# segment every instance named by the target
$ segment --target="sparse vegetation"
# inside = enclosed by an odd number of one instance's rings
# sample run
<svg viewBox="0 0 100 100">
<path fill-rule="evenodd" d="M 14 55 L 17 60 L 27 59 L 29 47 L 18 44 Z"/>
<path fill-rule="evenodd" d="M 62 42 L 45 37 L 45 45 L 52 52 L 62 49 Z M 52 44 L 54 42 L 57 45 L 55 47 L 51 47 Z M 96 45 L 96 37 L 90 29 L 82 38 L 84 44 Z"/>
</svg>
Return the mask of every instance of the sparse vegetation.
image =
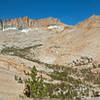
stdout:
<svg viewBox="0 0 100 100">
<path fill-rule="evenodd" d="M 1 50 L 1 54 L 15 55 L 15 56 L 24 57 L 31 52 L 28 52 L 32 49 L 34 49 L 38 47 L 42 46 L 42 44 L 38 44 L 40 45 L 36 45 L 28 47 L 23 48 L 13 47 L 9 47 L 3 46 L 5 47 Z M 12 53 L 13 54 L 11 54 L 11 53 Z"/>
<path fill-rule="evenodd" d="M 93 93 L 94 94 L 96 93 L 92 91 L 93 88 L 94 87 L 87 83 L 89 82 L 84 80 L 86 79 L 83 80 L 77 77 L 77 79 L 73 76 L 71 76 L 69 75 L 73 73 L 74 75 L 76 70 L 74 72 L 72 68 L 72 71 L 71 68 L 67 68 L 69 69 L 63 72 L 55 72 L 51 74 L 48 74 L 52 77 L 52 81 L 54 80 L 58 80 L 62 82 L 60 84 L 56 84 L 44 83 L 43 79 L 42 78 L 42 77 L 39 79 L 36 78 L 36 73 L 37 73 L 35 66 L 31 71 L 31 75 L 30 73 L 31 79 L 26 80 L 25 85 L 26 83 L 25 95 L 26 93 L 29 97 L 38 97 L 49 96 L 51 98 L 60 98 L 64 100 L 66 97 L 69 100 L 76 99 L 81 100 L 81 97 L 88 97 L 90 94 L 89 95 L 90 91 L 92 95 Z M 85 72 L 83 71 L 81 74 L 82 74 Z M 41 94 L 42 92 L 44 94 Z M 37 81 L 40 80 L 42 81 Z M 38 94 L 39 92 L 40 94 Z M 36 79 L 36 82 L 35 80 Z M 30 96 L 29 95 L 30 93 Z"/>
<path fill-rule="evenodd" d="M 100 73 L 94 73 L 91 71 L 92 69 L 100 66 L 100 65 L 95 63 L 92 58 L 86 57 L 80 57 L 80 59 L 72 62 L 74 63 L 71 65 L 77 66 L 88 66 L 90 64 L 93 66 L 91 67 L 86 67 L 82 69 L 78 70 L 77 68 L 73 68 L 73 66 L 72 67 L 66 66 L 62 66 L 50 64 L 45 63 L 31 57 L 27 56 L 30 52 L 29 51 L 33 48 L 39 47 L 37 46 L 33 47 L 28 47 L 23 49 L 15 48 L 8 48 L 10 47 L 5 48 L 0 52 L 3 54 L 7 54 L 21 57 L 22 58 L 26 59 L 30 61 L 35 62 L 41 65 L 43 65 L 48 68 L 53 69 L 53 73 L 45 73 L 53 79 L 51 81 L 57 80 L 62 82 L 59 84 L 57 84 L 45 83 L 42 77 L 38 78 L 37 75 L 37 71 L 35 67 L 33 67 L 30 74 L 25 72 L 24 73 L 29 76 L 29 80 L 28 78 L 25 82 L 26 86 L 24 93 L 29 97 L 44 97 L 46 96 L 52 98 L 60 98 L 64 100 L 66 97 L 69 100 L 75 99 L 80 100 L 81 100 L 82 97 L 95 96 L 97 96 L 99 93 L 99 91 L 97 91 L 96 92 L 95 87 L 100 87 Z M 15 80 L 17 80 L 17 82 L 21 83 L 24 81 L 19 77 L 15 76 Z"/>
<path fill-rule="evenodd" d="M 33 67 L 29 76 L 31 77 L 26 80 L 25 81 L 26 89 L 25 87 L 24 93 L 26 96 L 31 97 L 42 97 L 47 96 L 47 88 L 44 82 L 43 81 L 42 77 L 39 78 L 35 76 L 37 76 L 37 71 L 35 67 Z"/>
</svg>

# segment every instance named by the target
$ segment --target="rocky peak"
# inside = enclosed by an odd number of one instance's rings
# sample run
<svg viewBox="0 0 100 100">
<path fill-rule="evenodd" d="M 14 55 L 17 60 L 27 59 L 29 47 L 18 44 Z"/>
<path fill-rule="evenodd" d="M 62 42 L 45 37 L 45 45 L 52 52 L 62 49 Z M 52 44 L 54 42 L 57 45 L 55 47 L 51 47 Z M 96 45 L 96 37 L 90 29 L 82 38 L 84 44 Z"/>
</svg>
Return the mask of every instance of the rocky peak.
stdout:
<svg viewBox="0 0 100 100">
<path fill-rule="evenodd" d="M 99 28 L 100 28 L 100 15 L 92 15 L 91 17 L 84 21 L 80 23 L 77 24 L 79 25 L 77 25 L 79 28 L 86 29 Z"/>
<path fill-rule="evenodd" d="M 31 19 L 30 19 L 26 16 L 22 18 L 21 17 L 13 19 L 8 20 L 10 19 L 8 19 L 4 20 L 3 23 L 3 27 L 4 29 L 7 28 L 11 27 L 9 28 L 13 27 L 11 28 L 15 27 L 14 28 L 16 27 L 17 29 L 21 27 L 25 28 L 30 27 L 43 27 L 51 25 L 55 25 L 56 24 L 57 25 L 63 23 L 61 21 L 56 18 L 51 18 L 53 17 L 42 19 L 37 20 Z"/>
<path fill-rule="evenodd" d="M 52 25 L 58 25 L 62 23 L 61 21 L 56 18 L 49 17 L 49 18 L 42 19 L 36 20 L 35 21 L 34 26 L 35 26 L 42 27 L 40 26 L 44 27 Z"/>
</svg>

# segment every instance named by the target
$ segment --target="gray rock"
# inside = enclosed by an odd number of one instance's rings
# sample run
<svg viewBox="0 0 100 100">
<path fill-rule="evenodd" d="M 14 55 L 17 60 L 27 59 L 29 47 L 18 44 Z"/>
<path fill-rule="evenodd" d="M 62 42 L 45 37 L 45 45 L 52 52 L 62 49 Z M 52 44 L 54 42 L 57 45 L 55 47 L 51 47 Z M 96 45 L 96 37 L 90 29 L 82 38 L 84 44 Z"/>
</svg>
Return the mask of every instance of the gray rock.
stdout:
<svg viewBox="0 0 100 100">
<path fill-rule="evenodd" d="M 3 26 L 2 20 L 0 18 L 0 30 L 2 30 Z"/>
</svg>

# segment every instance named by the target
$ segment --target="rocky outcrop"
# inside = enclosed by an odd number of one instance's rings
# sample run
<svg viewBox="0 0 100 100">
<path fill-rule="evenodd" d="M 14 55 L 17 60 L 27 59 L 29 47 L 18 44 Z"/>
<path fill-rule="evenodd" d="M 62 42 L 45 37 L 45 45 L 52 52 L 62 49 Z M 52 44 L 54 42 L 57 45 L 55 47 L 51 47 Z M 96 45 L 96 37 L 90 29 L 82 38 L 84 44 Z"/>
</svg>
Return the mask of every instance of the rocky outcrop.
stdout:
<svg viewBox="0 0 100 100">
<path fill-rule="evenodd" d="M 54 25 L 58 25 L 62 23 L 61 21 L 56 18 L 53 18 L 51 17 L 49 18 L 37 20 L 35 23 L 35 26 L 45 26 Z"/>
<path fill-rule="evenodd" d="M 100 15 L 92 15 L 91 17 L 84 21 L 80 23 L 78 23 L 77 27 L 83 29 L 88 29 L 89 30 L 94 28 L 99 29 L 100 27 Z"/>
<path fill-rule="evenodd" d="M 22 17 L 18 18 L 8 20 L 8 19 L 3 21 L 3 29 L 10 28 L 17 28 L 17 29 L 21 27 L 24 27 L 29 26 L 29 21 L 28 17 L 20 18 Z"/>
<path fill-rule="evenodd" d="M 62 25 L 63 24 L 59 19 L 50 17 L 48 18 L 36 20 L 28 18 L 26 15 L 25 17 L 21 18 L 21 17 L 13 19 L 6 19 L 2 22 L 0 18 L 0 29 L 3 29 L 1 28 L 5 29 L 9 28 L 18 29 L 22 29 L 32 27 L 45 27 L 57 25 Z M 100 28 L 100 15 L 92 15 L 91 17 L 86 20 L 82 22 L 77 24 L 76 27 L 80 29 L 87 30 L 85 29 L 89 30 L 95 28 L 97 29 Z"/>
<path fill-rule="evenodd" d="M 9 19 L 11 20 L 8 19 L 3 21 L 3 29 L 8 28 L 17 28 L 18 29 L 30 27 L 45 27 L 51 25 L 57 25 L 63 23 L 61 21 L 56 18 L 53 18 L 49 17 L 51 18 L 42 19 L 38 20 L 30 19 L 26 16 L 22 18 L 20 17 L 21 18 Z"/>
</svg>

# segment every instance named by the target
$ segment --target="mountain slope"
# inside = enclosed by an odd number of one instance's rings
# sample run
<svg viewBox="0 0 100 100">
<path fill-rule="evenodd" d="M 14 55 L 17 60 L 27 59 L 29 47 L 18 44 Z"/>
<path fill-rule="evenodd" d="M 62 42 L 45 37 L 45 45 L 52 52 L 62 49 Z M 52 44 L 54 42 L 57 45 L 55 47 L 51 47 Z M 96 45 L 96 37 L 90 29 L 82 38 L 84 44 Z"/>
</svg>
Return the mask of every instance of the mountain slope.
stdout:
<svg viewBox="0 0 100 100">
<path fill-rule="evenodd" d="M 73 86 L 77 84 L 79 86 L 81 85 L 80 84 L 76 82 L 82 82 L 82 86 L 86 86 L 88 90 L 87 85 L 91 86 L 91 83 L 94 88 L 94 90 L 98 90 L 99 81 L 100 63 L 100 54 L 99 56 L 100 50 L 100 46 L 99 42 L 100 38 L 100 15 L 94 15 L 92 16 L 86 20 L 74 26 L 71 26 L 63 24 L 60 20 L 54 18 L 50 18 L 37 20 L 30 19 L 27 17 L 15 19 L 7 20 L 3 21 L 3 24 L 1 20 L 0 21 L 0 29 L 1 27 L 0 34 L 0 69 L 1 73 L 0 74 L 0 93 L 1 99 L 4 94 L 7 99 L 7 100 L 11 100 L 11 98 L 13 98 L 12 100 L 16 98 L 19 100 L 19 94 L 22 93 L 23 89 L 23 84 L 19 84 L 13 79 L 15 74 L 19 75 L 24 76 L 23 72 L 26 71 L 30 71 L 31 68 L 35 65 L 41 77 L 41 73 L 46 78 L 45 82 L 52 83 L 53 83 L 55 88 L 56 86 L 57 85 L 54 85 L 62 82 L 62 80 L 66 83 L 72 84 Z M 84 82 L 84 85 L 82 81 L 86 81 L 86 85 Z M 10 95 L 9 99 L 8 98 L 8 94 Z M 8 69 L 9 67 L 10 65 L 10 70 Z M 59 85 L 59 87 L 61 86 L 63 85 Z M 91 79 L 94 78 L 94 80 Z M 89 88 L 91 91 L 90 87 Z M 7 91 L 10 90 L 12 91 Z"/>
<path fill-rule="evenodd" d="M 62 32 L 61 32 L 50 38 L 45 41 L 50 44 L 45 45 L 42 47 L 41 48 L 38 52 L 39 52 L 40 59 L 44 57 L 47 60 L 46 58 L 52 57 L 50 59 L 54 60 L 53 61 L 52 63 L 59 64 L 65 64 L 74 60 L 81 56 L 86 56 L 91 57 L 97 61 L 100 62 L 99 60 L 100 56 L 98 55 L 100 50 L 99 39 L 100 41 L 100 16 L 95 16 L 95 17 L 94 19 L 94 14 L 92 17 L 85 21 L 81 23 L 82 25 L 79 24 L 75 26 L 71 29 L 66 29 Z M 44 56 L 43 54 L 44 52 Z M 88 28 L 89 27 L 91 28 Z"/>
</svg>

